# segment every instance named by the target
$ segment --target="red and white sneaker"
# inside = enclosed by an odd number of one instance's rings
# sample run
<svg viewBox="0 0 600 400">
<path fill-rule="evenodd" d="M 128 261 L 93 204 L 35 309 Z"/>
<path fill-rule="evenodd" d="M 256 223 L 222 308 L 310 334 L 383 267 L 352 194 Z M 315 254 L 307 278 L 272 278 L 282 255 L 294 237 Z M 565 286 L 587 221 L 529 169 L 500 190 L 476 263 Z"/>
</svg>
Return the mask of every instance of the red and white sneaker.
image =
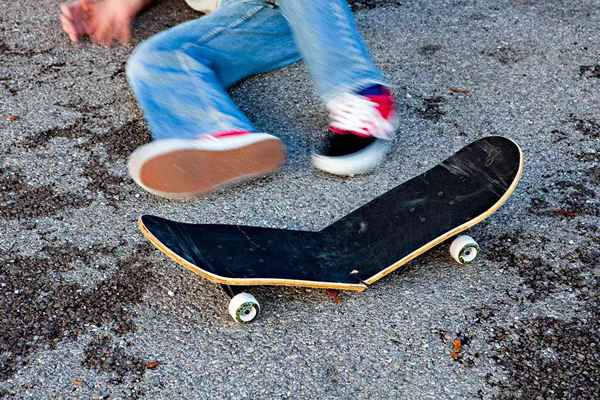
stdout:
<svg viewBox="0 0 600 400">
<path fill-rule="evenodd" d="M 395 111 L 395 103 L 392 93 L 386 88 L 382 86 L 377 88 L 377 94 L 345 94 L 334 99 L 327 104 L 331 121 L 329 128 L 329 134 L 322 147 L 312 158 L 313 165 L 318 169 L 332 174 L 344 176 L 351 176 L 370 172 L 384 161 L 391 147 L 391 142 L 398 125 L 398 121 Z"/>
<path fill-rule="evenodd" d="M 149 192 L 162 197 L 174 199 L 185 199 L 213 191 L 227 184 L 239 182 L 254 177 L 262 176 L 277 171 L 286 160 L 284 145 L 277 137 L 264 133 L 233 131 L 201 136 L 197 139 L 166 139 L 153 141 L 136 149 L 129 157 L 128 166 L 129 174 L 136 183 Z"/>
</svg>

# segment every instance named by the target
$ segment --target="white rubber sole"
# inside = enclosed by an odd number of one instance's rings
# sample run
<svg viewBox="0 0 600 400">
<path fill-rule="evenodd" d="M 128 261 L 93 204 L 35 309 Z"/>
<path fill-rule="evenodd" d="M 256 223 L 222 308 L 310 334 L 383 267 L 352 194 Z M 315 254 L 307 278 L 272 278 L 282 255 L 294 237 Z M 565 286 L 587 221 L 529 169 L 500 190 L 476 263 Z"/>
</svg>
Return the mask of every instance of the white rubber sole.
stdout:
<svg viewBox="0 0 600 400">
<path fill-rule="evenodd" d="M 322 171 L 332 174 L 342 176 L 351 176 L 363 174 L 370 172 L 383 163 L 391 148 L 391 141 L 378 139 L 364 149 L 356 154 L 334 157 L 326 156 L 317 154 L 313 154 L 312 161 L 314 167 Z"/>
<path fill-rule="evenodd" d="M 139 147 L 129 156 L 128 165 L 129 176 L 141 187 L 151 193 L 161 197 L 173 199 L 188 199 L 249 178 L 261 176 L 277 171 L 285 161 L 285 150 L 280 140 L 274 136 L 263 133 L 250 133 L 237 136 L 214 138 L 209 136 L 198 139 L 173 139 L 157 140 Z"/>
</svg>

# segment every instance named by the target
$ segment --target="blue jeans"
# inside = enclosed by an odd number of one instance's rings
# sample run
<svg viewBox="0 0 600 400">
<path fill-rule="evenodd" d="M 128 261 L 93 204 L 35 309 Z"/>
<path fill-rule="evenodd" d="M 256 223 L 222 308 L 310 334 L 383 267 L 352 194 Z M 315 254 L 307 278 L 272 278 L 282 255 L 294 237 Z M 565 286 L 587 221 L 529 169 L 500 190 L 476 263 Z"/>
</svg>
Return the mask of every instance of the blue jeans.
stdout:
<svg viewBox="0 0 600 400">
<path fill-rule="evenodd" d="M 324 103 L 341 93 L 353 92 L 374 84 L 385 84 L 380 70 L 375 66 L 357 29 L 351 12 L 345 0 L 280 0 L 276 2 L 263 0 L 224 0 L 221 6 L 211 14 L 185 23 L 151 37 L 136 48 L 127 65 L 127 76 L 147 120 L 154 139 L 181 138 L 192 138 L 221 131 L 243 130 L 254 131 L 253 125 L 228 96 L 226 89 L 248 76 L 277 69 L 304 59 Z"/>
</svg>

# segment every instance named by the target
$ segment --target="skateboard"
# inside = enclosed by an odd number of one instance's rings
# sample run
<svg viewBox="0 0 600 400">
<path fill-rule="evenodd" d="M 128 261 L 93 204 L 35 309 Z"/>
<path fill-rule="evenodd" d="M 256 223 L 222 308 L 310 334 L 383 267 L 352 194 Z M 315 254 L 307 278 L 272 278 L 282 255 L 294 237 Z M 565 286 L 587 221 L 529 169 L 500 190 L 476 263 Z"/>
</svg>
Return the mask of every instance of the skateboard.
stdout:
<svg viewBox="0 0 600 400">
<path fill-rule="evenodd" d="M 250 322 L 259 314 L 260 304 L 245 288 L 257 285 L 278 285 L 333 289 L 361 292 L 381 279 L 435 246 L 451 238 L 456 237 L 450 246 L 450 255 L 461 264 L 471 263 L 479 253 L 479 247 L 474 239 L 466 235 L 458 235 L 493 214 L 513 193 L 523 172 L 523 157 L 520 147 L 508 138 L 493 136 L 475 141 L 426 172 L 392 189 L 317 232 L 236 225 L 210 224 L 188 224 L 148 215 L 141 216 L 138 221 L 139 228 L 147 239 L 162 252 L 177 263 L 202 277 L 219 284 L 230 297 L 229 313 L 238 322 Z"/>
</svg>

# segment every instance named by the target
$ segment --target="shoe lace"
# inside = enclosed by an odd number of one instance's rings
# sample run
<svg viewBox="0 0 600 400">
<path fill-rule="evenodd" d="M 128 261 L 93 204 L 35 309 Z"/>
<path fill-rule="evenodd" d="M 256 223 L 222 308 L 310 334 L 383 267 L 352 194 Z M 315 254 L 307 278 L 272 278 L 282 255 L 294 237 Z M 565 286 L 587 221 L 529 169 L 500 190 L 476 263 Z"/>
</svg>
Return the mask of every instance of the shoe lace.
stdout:
<svg viewBox="0 0 600 400">
<path fill-rule="evenodd" d="M 327 105 L 331 120 L 330 127 L 340 131 L 348 131 L 359 135 L 368 136 L 372 136 L 383 139 L 389 140 L 393 138 L 394 124 L 384 118 L 378 110 L 378 104 L 367 97 L 348 93 L 339 96 L 332 100 Z"/>
</svg>

